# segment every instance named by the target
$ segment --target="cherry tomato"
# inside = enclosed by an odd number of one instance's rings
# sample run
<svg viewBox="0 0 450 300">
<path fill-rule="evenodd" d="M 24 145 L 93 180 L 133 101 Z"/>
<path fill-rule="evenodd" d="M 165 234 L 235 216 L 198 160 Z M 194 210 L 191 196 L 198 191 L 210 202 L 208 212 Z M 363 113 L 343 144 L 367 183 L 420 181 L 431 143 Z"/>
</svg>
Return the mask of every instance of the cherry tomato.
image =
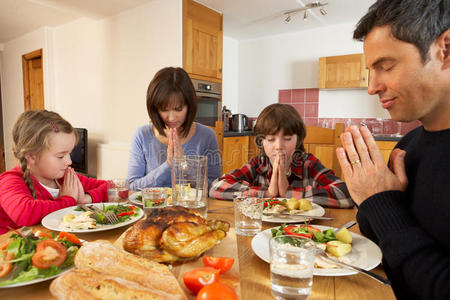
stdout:
<svg viewBox="0 0 450 300">
<path fill-rule="evenodd" d="M 65 260 L 67 256 L 67 250 L 64 245 L 54 240 L 51 239 L 47 240 L 43 240 L 38 243 L 36 249 L 36 253 L 32 257 L 32 264 L 38 268 L 42 269 L 46 269 L 52 266 L 58 266 L 62 264 Z"/>
<path fill-rule="evenodd" d="M 78 245 L 82 246 L 82 242 L 79 240 L 77 236 L 71 233 L 65 232 L 60 232 L 57 238 L 59 240 L 67 239 L 66 240 L 68 241 Z"/>
<path fill-rule="evenodd" d="M 0 278 L 8 274 L 12 267 L 12 263 L 5 263 L 7 262 L 2 263 L 0 262 Z M 0 252 L 0 261 L 10 261 L 10 260 L 14 259 L 14 254 L 11 252 L 2 252 L 5 254 L 1 254 Z"/>
<path fill-rule="evenodd" d="M 210 267 L 221 270 L 220 271 L 220 273 L 224 273 L 228 271 L 232 266 L 234 262 L 234 258 L 222 257 L 216 257 L 205 255 L 203 257 L 203 262 L 206 267 Z"/>
<path fill-rule="evenodd" d="M 53 239 L 52 235 L 46 232 L 38 231 L 35 233 L 35 237 L 36 236 L 40 238 L 44 238 Z"/>
<path fill-rule="evenodd" d="M 208 285 L 217 281 L 219 277 L 220 270 L 209 267 L 200 268 L 196 269 L 186 272 L 183 276 L 183 280 L 187 288 L 196 295 L 203 286 Z"/>
<path fill-rule="evenodd" d="M 219 282 L 216 282 L 205 286 L 201 289 L 197 295 L 197 300 L 238 300 L 238 297 L 234 290 L 232 289 L 228 286 Z"/>
</svg>

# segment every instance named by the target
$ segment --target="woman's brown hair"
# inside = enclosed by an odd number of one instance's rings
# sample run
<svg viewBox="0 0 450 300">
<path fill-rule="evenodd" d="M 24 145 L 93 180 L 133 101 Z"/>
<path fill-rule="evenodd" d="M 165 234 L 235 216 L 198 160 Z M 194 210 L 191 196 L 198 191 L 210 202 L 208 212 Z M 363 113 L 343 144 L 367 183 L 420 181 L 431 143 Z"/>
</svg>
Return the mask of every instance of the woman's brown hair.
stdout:
<svg viewBox="0 0 450 300">
<path fill-rule="evenodd" d="M 181 105 L 187 105 L 187 114 L 185 122 L 181 126 L 181 133 L 185 138 L 188 134 L 197 112 L 197 100 L 195 91 L 191 80 L 186 72 L 182 68 L 166 67 L 157 72 L 149 84 L 147 92 L 147 108 L 148 114 L 153 124 L 161 135 L 165 136 L 164 129 L 166 125 L 159 115 L 158 110 L 164 110 L 169 106 L 173 95 L 177 98 Z"/>
<path fill-rule="evenodd" d="M 36 197 L 32 179 L 27 165 L 26 154 L 33 153 L 39 155 L 42 151 L 50 146 L 50 133 L 54 132 L 55 133 L 61 132 L 75 135 L 77 144 L 78 138 L 78 134 L 71 124 L 55 112 L 44 110 L 30 110 L 21 114 L 15 123 L 12 130 L 13 142 L 13 155 L 19 160 L 21 168 L 23 172 L 23 177 L 34 199 Z"/>
<path fill-rule="evenodd" d="M 275 103 L 277 104 L 272 104 L 263 109 L 257 119 L 254 131 L 256 138 L 256 143 L 264 155 L 265 153 L 262 144 L 262 142 L 266 135 L 270 135 L 277 134 L 281 129 L 285 135 L 297 135 L 296 151 L 305 152 L 305 150 L 303 142 L 306 135 L 306 127 L 299 113 L 291 105 Z"/>
</svg>

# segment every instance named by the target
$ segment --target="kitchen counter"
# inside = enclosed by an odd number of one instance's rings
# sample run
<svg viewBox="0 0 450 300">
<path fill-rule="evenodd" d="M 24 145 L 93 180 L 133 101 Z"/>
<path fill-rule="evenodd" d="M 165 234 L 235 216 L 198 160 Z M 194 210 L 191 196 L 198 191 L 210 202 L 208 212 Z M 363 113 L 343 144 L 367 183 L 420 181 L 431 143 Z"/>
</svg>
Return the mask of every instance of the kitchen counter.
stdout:
<svg viewBox="0 0 450 300">
<path fill-rule="evenodd" d="M 374 135 L 375 140 L 378 141 L 399 141 L 403 136 L 398 135 L 386 134 L 381 134 L 377 135 Z"/>
<path fill-rule="evenodd" d="M 250 136 L 254 135 L 253 131 L 252 130 L 248 130 L 248 131 L 239 132 L 235 131 L 225 131 L 224 133 L 224 137 L 231 137 L 246 136 Z"/>
</svg>

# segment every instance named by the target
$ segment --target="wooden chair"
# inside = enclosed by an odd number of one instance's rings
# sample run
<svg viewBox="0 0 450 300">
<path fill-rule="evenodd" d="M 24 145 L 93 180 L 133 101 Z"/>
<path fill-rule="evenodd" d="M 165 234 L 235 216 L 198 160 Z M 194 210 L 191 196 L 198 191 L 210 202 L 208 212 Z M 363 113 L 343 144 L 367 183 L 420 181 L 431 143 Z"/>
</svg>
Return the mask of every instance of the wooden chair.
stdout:
<svg viewBox="0 0 450 300">
<path fill-rule="evenodd" d="M 312 153 L 316 157 L 321 161 L 323 165 L 334 171 L 336 175 L 340 177 L 342 176 L 342 172 L 335 152 L 336 148 L 341 146 L 340 136 L 344 131 L 344 127 L 345 127 L 343 123 L 338 123 L 335 125 L 335 129 L 331 129 L 319 127 L 311 126 L 307 126 L 307 134 L 304 143 L 306 152 Z"/>
</svg>

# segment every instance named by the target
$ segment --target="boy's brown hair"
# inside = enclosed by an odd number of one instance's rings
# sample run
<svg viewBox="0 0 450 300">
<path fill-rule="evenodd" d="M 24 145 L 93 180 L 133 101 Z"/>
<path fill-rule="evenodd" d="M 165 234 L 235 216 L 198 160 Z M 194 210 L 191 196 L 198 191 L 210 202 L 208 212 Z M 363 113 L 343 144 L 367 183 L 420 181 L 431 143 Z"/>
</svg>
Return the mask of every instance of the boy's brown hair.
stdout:
<svg viewBox="0 0 450 300">
<path fill-rule="evenodd" d="M 291 105 L 275 103 L 277 104 L 272 104 L 263 109 L 257 119 L 254 131 L 256 138 L 256 143 L 264 155 L 264 148 L 263 150 L 262 142 L 266 135 L 270 135 L 277 134 L 281 129 L 285 135 L 297 135 L 296 151 L 305 152 L 305 150 L 303 142 L 306 135 L 306 127 L 299 113 Z"/>
</svg>

